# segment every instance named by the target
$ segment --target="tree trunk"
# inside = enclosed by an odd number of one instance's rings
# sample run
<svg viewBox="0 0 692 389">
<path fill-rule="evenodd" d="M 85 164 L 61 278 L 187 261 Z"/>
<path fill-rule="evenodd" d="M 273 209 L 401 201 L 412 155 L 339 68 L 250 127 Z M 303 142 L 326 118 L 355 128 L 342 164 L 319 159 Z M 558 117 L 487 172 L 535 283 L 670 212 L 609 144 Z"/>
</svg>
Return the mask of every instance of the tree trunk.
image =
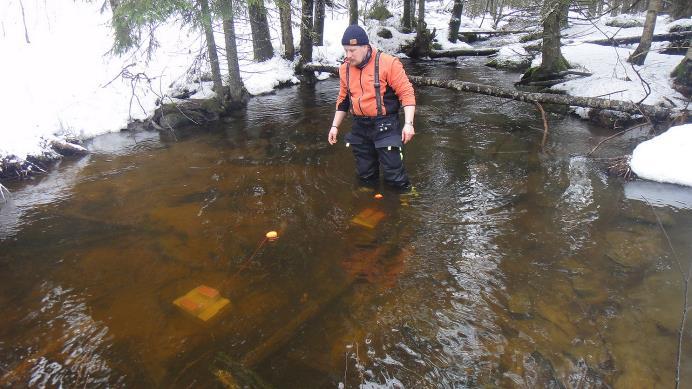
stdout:
<svg viewBox="0 0 692 389">
<path fill-rule="evenodd" d="M 692 1 L 688 0 L 673 0 L 672 4 L 671 17 L 675 20 L 684 18 L 688 18 L 692 16 Z"/>
<path fill-rule="evenodd" d="M 432 43 L 435 36 L 435 32 L 430 32 L 426 27 L 425 18 L 425 0 L 419 0 L 418 5 L 418 18 L 416 26 L 416 37 L 409 48 L 404 51 L 409 57 L 416 58 L 421 58 L 429 55 L 432 50 Z"/>
<path fill-rule="evenodd" d="M 312 37 L 313 23 L 313 10 L 314 0 L 302 0 L 301 34 L 301 64 L 305 64 L 312 61 L 312 50 L 313 41 Z"/>
<path fill-rule="evenodd" d="M 613 0 L 611 3 L 610 16 L 613 17 L 618 15 L 619 14 L 619 10 L 622 2 L 622 0 Z"/>
<path fill-rule="evenodd" d="M 243 102 L 245 97 L 245 89 L 240 75 L 236 39 L 234 21 L 233 0 L 223 0 L 221 4 L 223 12 L 223 26 L 225 41 L 226 56 L 228 67 L 228 76 L 229 96 L 231 103 L 239 104 Z"/>
<path fill-rule="evenodd" d="M 563 0 L 546 1 L 544 14 L 543 27 L 542 60 L 540 67 L 523 78 L 527 78 L 531 81 L 538 81 L 548 79 L 555 74 L 567 69 L 569 67 L 567 62 L 562 55 L 560 45 L 560 22 L 564 7 Z"/>
<path fill-rule="evenodd" d="M 223 88 L 218 56 L 213 32 L 211 15 L 209 7 L 208 0 L 198 0 L 198 4 L 200 5 L 202 26 L 204 30 L 207 44 L 207 49 L 211 68 L 214 87 L 213 88 L 216 93 L 217 100 L 223 105 L 224 98 L 223 93 Z"/>
<path fill-rule="evenodd" d="M 511 89 L 455 80 L 446 80 L 416 76 L 408 76 L 412 84 L 419 86 L 433 86 L 509 99 L 524 102 L 553 104 L 612 110 L 634 114 L 644 114 L 656 120 L 665 120 L 671 117 L 673 111 L 664 107 L 633 103 L 628 101 L 623 101 L 592 97 L 584 97 L 545 93 L 522 92 L 515 89 Z M 322 65 L 308 65 L 304 70 L 328 72 L 338 76 L 338 67 Z"/>
<path fill-rule="evenodd" d="M 649 0 L 649 6 L 641 39 L 638 46 L 628 59 L 628 62 L 638 65 L 643 65 L 652 43 L 652 39 L 656 21 L 657 14 L 661 4 L 661 0 Z"/>
<path fill-rule="evenodd" d="M 681 62 L 674 70 L 671 75 L 674 81 L 674 88 L 687 97 L 692 96 L 692 46 L 690 46 L 687 51 L 686 55 Z"/>
<path fill-rule="evenodd" d="M 349 25 L 354 25 L 358 24 L 358 0 L 349 0 Z"/>
<path fill-rule="evenodd" d="M 452 14 L 450 19 L 449 26 L 448 40 L 453 43 L 457 43 L 459 29 L 461 22 L 460 18 L 462 14 L 463 8 L 463 0 L 454 0 L 454 6 L 453 4 Z"/>
<path fill-rule="evenodd" d="M 418 0 L 418 17 L 416 29 L 417 35 L 417 40 L 424 33 L 426 29 L 425 20 L 425 0 Z"/>
<path fill-rule="evenodd" d="M 599 11 L 598 12 L 597 7 L 603 2 L 592 0 L 590 0 L 587 6 L 588 10 L 588 16 L 592 18 L 596 16 L 594 15 L 598 15 Z"/>
<path fill-rule="evenodd" d="M 257 62 L 266 61 L 274 56 L 267 18 L 266 8 L 264 7 L 263 0 L 253 1 L 248 3 L 248 9 L 252 38 L 254 58 Z"/>
<path fill-rule="evenodd" d="M 493 11 L 492 15 L 493 21 L 493 28 L 497 28 L 497 26 L 499 23 L 501 19 L 503 14 L 504 2 L 503 0 L 496 0 L 498 1 L 493 3 Z"/>
<path fill-rule="evenodd" d="M 315 46 L 322 46 L 323 44 L 324 25 L 325 11 L 325 0 L 315 0 L 315 12 L 314 31 L 313 42 Z"/>
<path fill-rule="evenodd" d="M 566 1 L 562 3 L 560 18 L 560 27 L 562 28 L 566 28 L 568 27 L 569 19 L 569 14 L 570 2 Z"/>
<path fill-rule="evenodd" d="M 413 25 L 412 21 L 413 19 L 411 10 L 412 8 L 411 0 L 403 0 L 403 14 L 401 22 L 402 26 L 402 31 L 406 33 L 410 33 L 413 29 Z"/>
<path fill-rule="evenodd" d="M 291 16 L 291 7 L 290 0 L 276 0 L 276 3 L 279 10 L 282 40 L 284 45 L 284 57 L 289 60 L 293 60 L 295 56 L 295 49 L 293 39 Z"/>
</svg>

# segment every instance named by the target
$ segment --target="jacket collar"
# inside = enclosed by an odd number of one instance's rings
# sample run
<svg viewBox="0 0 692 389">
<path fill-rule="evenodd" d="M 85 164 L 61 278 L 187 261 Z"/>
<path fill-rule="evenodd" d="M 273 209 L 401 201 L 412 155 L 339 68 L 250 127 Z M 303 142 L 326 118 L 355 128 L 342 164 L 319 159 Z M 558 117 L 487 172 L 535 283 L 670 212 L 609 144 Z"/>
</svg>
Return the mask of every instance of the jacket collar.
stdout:
<svg viewBox="0 0 692 389">
<path fill-rule="evenodd" d="M 356 67 L 361 70 L 366 67 L 372 57 L 373 51 L 373 50 L 372 46 L 368 45 L 368 51 L 363 61 L 358 65 Z"/>
</svg>

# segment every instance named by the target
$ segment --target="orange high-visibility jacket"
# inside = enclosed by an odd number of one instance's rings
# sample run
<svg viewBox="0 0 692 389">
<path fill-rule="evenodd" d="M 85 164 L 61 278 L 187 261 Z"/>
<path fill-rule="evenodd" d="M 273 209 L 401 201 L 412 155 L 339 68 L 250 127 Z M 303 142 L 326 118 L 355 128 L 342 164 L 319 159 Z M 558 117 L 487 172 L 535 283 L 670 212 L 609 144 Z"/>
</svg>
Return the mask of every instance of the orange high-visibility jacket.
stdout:
<svg viewBox="0 0 692 389">
<path fill-rule="evenodd" d="M 372 48 L 371 56 L 367 64 L 362 68 L 345 63 L 341 65 L 339 70 L 340 80 L 340 89 L 335 108 L 340 111 L 351 111 L 352 115 L 373 117 L 377 115 L 377 107 L 374 81 L 375 61 L 377 50 Z M 414 91 L 399 59 L 383 52 L 380 56 L 379 65 L 380 92 L 382 107 L 382 115 L 396 114 L 401 106 L 416 106 Z M 350 66 L 348 78 L 349 77 L 350 89 L 347 85 L 347 66 Z"/>
</svg>

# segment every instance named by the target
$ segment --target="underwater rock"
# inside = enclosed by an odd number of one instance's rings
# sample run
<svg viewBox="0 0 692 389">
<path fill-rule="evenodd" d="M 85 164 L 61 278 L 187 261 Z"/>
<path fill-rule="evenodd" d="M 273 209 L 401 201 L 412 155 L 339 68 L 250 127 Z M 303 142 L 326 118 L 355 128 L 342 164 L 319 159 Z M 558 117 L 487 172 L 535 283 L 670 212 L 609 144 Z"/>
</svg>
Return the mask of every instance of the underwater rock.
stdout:
<svg viewBox="0 0 692 389">
<path fill-rule="evenodd" d="M 622 266 L 629 268 L 636 268 L 651 264 L 661 257 L 663 253 L 661 249 L 660 238 L 654 234 L 641 234 L 630 231 L 610 231 L 605 234 L 607 246 L 605 254 L 608 258 Z"/>
<path fill-rule="evenodd" d="M 528 293 L 524 291 L 519 291 L 512 294 L 509 299 L 508 304 L 508 308 L 510 312 L 515 315 L 525 316 L 529 315 L 531 311 L 532 305 L 530 297 Z"/>
</svg>

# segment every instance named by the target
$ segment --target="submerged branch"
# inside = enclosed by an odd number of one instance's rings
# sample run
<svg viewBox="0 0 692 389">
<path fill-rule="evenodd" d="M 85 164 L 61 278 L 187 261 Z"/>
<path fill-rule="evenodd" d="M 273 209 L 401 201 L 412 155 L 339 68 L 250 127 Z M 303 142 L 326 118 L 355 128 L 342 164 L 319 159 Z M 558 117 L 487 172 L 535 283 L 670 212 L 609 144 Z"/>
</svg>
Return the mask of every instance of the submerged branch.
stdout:
<svg viewBox="0 0 692 389">
<path fill-rule="evenodd" d="M 602 144 L 612 139 L 622 135 L 631 130 L 639 128 L 645 125 L 646 124 L 638 124 L 609 136 L 601 140 L 590 152 L 586 154 L 587 157 L 592 155 Z"/>
<path fill-rule="evenodd" d="M 684 273 L 680 260 L 672 244 L 669 236 L 653 206 L 646 197 L 643 197 L 653 212 L 658 224 L 664 235 L 675 260 L 678 270 L 682 279 L 684 294 L 683 299 L 682 314 L 678 331 L 678 344 L 676 356 L 675 388 L 678 389 L 680 385 L 680 373 L 682 352 L 684 329 L 689 309 L 688 300 L 689 283 L 692 275 L 692 262 L 688 265 L 687 274 Z"/>
<path fill-rule="evenodd" d="M 544 132 L 541 144 L 541 145 L 542 150 L 545 146 L 547 139 L 549 129 L 547 120 L 546 113 L 541 104 L 537 102 L 535 103 L 539 110 L 541 114 L 543 122 L 544 128 Z"/>
</svg>

